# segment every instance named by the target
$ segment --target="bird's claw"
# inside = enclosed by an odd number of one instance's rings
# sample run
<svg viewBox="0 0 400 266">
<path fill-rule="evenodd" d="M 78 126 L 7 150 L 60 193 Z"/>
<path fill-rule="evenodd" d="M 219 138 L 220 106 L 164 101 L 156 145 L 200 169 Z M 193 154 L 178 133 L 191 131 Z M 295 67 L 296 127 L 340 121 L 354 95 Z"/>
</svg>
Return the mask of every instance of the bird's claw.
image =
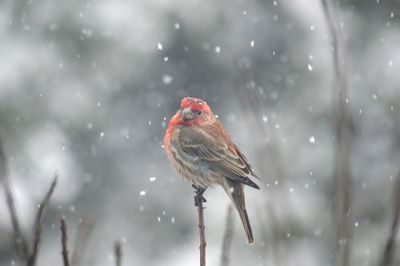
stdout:
<svg viewBox="0 0 400 266">
<path fill-rule="evenodd" d="M 196 187 L 198 186 L 193 185 L 192 186 L 195 190 L 194 203 L 197 208 L 200 204 L 201 204 L 208 201 L 204 198 L 203 193 L 205 192 L 206 188 Z"/>
<path fill-rule="evenodd" d="M 207 202 L 207 200 L 202 196 L 195 195 L 194 198 L 194 203 L 197 208 L 200 204 L 201 203 Z"/>
</svg>

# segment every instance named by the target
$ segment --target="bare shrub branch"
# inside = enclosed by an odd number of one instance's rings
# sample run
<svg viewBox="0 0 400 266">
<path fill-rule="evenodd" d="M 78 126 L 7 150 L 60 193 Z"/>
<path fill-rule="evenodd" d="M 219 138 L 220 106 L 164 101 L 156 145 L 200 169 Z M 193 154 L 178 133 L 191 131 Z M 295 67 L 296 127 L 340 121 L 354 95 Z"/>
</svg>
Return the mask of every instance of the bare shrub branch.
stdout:
<svg viewBox="0 0 400 266">
<path fill-rule="evenodd" d="M 20 225 L 16 211 L 15 204 L 12 192 L 8 175 L 8 165 L 1 138 L 0 139 L 0 175 L 3 185 L 5 192 L 6 200 L 10 216 L 13 229 L 13 236 L 15 248 L 16 251 L 21 260 L 27 261 L 29 254 L 29 248 L 28 243 L 24 237 L 22 233 Z"/>
<path fill-rule="evenodd" d="M 34 227 L 34 232 L 32 246 L 32 250 L 29 256 L 27 264 L 29 266 L 34 266 L 36 263 L 36 261 L 39 249 L 41 239 L 42 229 L 42 223 L 45 207 L 47 206 L 57 184 L 58 177 L 59 176 L 55 175 L 48 191 L 43 199 L 39 205 L 39 207 L 36 215 Z"/>
<path fill-rule="evenodd" d="M 63 216 L 60 220 L 61 239 L 62 247 L 62 255 L 64 266 L 70 266 L 69 259 L 69 254 L 67 246 L 67 228 L 66 224 L 65 219 Z"/>
<path fill-rule="evenodd" d="M 198 215 L 198 220 L 199 224 L 198 225 L 199 229 L 200 247 L 199 245 L 200 253 L 200 266 L 206 266 L 206 242 L 205 233 L 204 216 L 203 209 L 204 211 L 203 202 L 207 201 L 204 199 L 203 194 L 205 191 L 205 189 L 197 187 L 193 185 L 193 188 L 195 188 L 195 194 L 194 198 L 195 206 L 197 207 Z"/>
<path fill-rule="evenodd" d="M 122 246 L 121 241 L 116 241 L 114 244 L 114 253 L 116 264 L 116 266 L 122 266 Z"/>
<path fill-rule="evenodd" d="M 59 176 L 55 175 L 50 187 L 43 200 L 40 202 L 38 210 L 36 214 L 35 223 L 33 227 L 33 236 L 31 252 L 29 245 L 27 241 L 24 237 L 20 228 L 20 225 L 16 211 L 13 195 L 11 189 L 10 182 L 8 176 L 8 169 L 7 160 L 2 143 L 0 138 L 0 175 L 2 179 L 5 191 L 7 204 L 10 215 L 13 228 L 14 239 L 15 247 L 17 253 L 21 260 L 25 261 L 27 266 L 33 266 L 36 264 L 37 256 L 39 251 L 42 229 L 42 221 L 45 209 L 53 193 L 57 183 L 57 177 Z"/>
<path fill-rule="evenodd" d="M 400 173 L 399 171 L 395 184 L 393 191 L 393 218 L 391 226 L 390 233 L 387 238 L 385 246 L 379 266 L 389 266 L 393 265 L 393 260 L 395 256 L 396 244 L 396 236 L 398 232 L 400 219 Z"/>
<path fill-rule="evenodd" d="M 203 203 L 201 202 L 198 207 L 198 213 L 199 225 L 200 245 L 200 266 L 205 266 L 206 264 L 206 246 L 205 233 L 204 216 L 203 209 L 204 211 Z"/>
</svg>

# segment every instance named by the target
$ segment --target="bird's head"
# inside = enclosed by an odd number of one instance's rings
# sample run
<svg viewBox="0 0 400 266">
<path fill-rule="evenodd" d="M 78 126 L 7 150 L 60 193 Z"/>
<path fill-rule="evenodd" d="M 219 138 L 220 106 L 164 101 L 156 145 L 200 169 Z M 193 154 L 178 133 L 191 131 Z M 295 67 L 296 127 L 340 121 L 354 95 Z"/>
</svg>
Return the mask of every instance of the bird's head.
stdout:
<svg viewBox="0 0 400 266">
<path fill-rule="evenodd" d="M 188 125 L 203 125 L 208 123 L 212 121 L 215 117 L 213 113 L 210 108 L 206 102 L 200 99 L 191 97 L 184 97 L 181 102 L 180 108 L 174 117 L 174 119 L 177 124 Z"/>
</svg>

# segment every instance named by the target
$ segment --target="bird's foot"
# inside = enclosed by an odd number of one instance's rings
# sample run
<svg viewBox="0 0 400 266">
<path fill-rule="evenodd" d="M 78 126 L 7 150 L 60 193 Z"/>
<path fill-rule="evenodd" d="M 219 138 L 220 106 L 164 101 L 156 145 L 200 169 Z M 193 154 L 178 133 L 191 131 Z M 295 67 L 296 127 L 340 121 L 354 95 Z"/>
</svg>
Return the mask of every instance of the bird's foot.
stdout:
<svg viewBox="0 0 400 266">
<path fill-rule="evenodd" d="M 191 186 L 195 189 L 194 202 L 196 207 L 197 207 L 201 204 L 208 201 L 204 198 L 203 194 L 206 190 L 206 188 L 196 187 L 198 186 L 193 185 Z"/>
</svg>

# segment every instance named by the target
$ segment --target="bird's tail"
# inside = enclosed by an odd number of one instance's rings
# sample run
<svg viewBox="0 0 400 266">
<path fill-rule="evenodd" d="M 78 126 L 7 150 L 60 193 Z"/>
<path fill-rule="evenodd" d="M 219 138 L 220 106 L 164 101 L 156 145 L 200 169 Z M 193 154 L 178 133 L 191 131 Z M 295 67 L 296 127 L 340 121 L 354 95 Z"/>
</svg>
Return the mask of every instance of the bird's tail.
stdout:
<svg viewBox="0 0 400 266">
<path fill-rule="evenodd" d="M 251 227 L 246 209 L 244 196 L 243 185 L 240 183 L 232 181 L 226 179 L 224 184 L 223 186 L 226 192 L 227 193 L 238 212 L 247 237 L 248 244 L 253 244 L 254 240 L 254 239 Z"/>
</svg>

